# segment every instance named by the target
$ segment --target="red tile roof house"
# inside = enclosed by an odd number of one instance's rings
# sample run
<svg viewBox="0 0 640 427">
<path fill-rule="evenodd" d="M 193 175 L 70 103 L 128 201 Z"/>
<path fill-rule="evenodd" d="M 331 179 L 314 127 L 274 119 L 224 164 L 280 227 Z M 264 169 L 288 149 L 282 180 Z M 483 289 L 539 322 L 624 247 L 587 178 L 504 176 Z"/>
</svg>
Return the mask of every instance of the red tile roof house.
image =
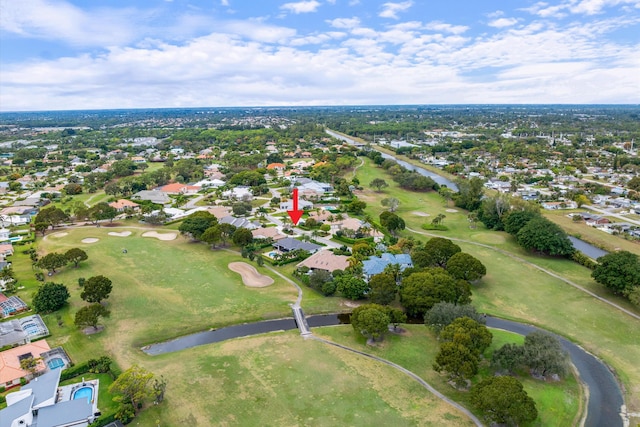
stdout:
<svg viewBox="0 0 640 427">
<path fill-rule="evenodd" d="M 12 244 L 0 244 L 0 255 L 8 256 L 9 255 L 13 255 L 14 251 Z"/>
<path fill-rule="evenodd" d="M 180 194 L 194 194 L 198 192 L 201 188 L 200 187 L 192 186 L 184 184 L 176 183 L 172 183 L 159 188 L 159 190 L 167 194 L 177 195 Z"/>
<path fill-rule="evenodd" d="M 119 212 L 123 212 L 127 210 L 130 210 L 135 211 L 139 209 L 139 204 L 136 203 L 125 199 L 119 199 L 119 200 L 109 203 L 109 206 L 114 208 Z"/>
<path fill-rule="evenodd" d="M 267 170 L 271 170 L 273 169 L 281 171 L 285 169 L 286 167 L 286 165 L 282 163 L 271 163 L 267 165 Z"/>
<path fill-rule="evenodd" d="M 39 358 L 42 353 L 51 350 L 47 341 L 43 339 L 7 350 L 0 353 L 0 385 L 9 388 L 20 384 L 20 377 L 31 378 L 32 374 L 20 368 L 20 357 L 27 354 L 31 354 L 33 358 Z M 37 372 L 43 372 L 47 369 L 45 363 L 41 360 L 37 362 L 36 369 Z"/>
</svg>

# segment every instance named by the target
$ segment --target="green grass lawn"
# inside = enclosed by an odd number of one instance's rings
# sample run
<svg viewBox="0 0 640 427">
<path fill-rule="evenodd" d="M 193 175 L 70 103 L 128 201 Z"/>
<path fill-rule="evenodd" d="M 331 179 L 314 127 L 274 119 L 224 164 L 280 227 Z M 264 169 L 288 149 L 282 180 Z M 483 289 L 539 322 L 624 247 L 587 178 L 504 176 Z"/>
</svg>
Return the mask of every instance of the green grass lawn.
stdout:
<svg viewBox="0 0 640 427">
<path fill-rule="evenodd" d="M 625 387 L 626 404 L 632 408 L 640 410 L 640 350 L 640 322 L 557 279 L 494 250 L 467 243 L 455 242 L 466 252 L 479 259 L 486 267 L 488 273 L 479 284 L 473 287 L 473 302 L 479 310 L 493 315 L 531 323 L 556 332 L 580 344 L 603 359 L 614 368 Z M 376 168 L 368 158 L 364 166 L 358 169 L 358 176 L 365 189 L 359 196 L 368 203 L 366 211 L 376 218 L 383 209 L 379 201 L 385 197 L 397 197 L 401 203 L 397 213 L 407 222 L 407 227 L 420 231 L 420 225 L 439 213 L 446 214 L 444 223 L 450 230 L 445 232 L 431 231 L 427 233 L 448 238 L 458 238 L 488 245 L 506 251 L 535 264 L 548 269 L 632 311 L 640 312 L 637 308 L 618 297 L 611 295 L 606 289 L 591 279 L 589 270 L 569 260 L 536 256 L 526 252 L 506 233 L 486 230 L 480 222 L 474 230 L 469 227 L 465 211 L 445 205 L 443 199 L 435 193 L 414 193 L 400 190 L 383 169 Z M 380 194 L 367 187 L 368 183 L 375 177 L 384 178 L 390 185 Z M 403 235 L 426 239 L 431 238 L 404 230 Z M 446 212 L 453 209 L 458 212 Z"/>
<path fill-rule="evenodd" d="M 388 335 L 383 342 L 374 347 L 367 346 L 364 337 L 356 334 L 350 325 L 336 327 L 316 328 L 315 333 L 328 339 L 381 357 L 396 363 L 414 372 L 444 394 L 472 410 L 467 392 L 457 391 L 446 382 L 446 377 L 434 371 L 432 366 L 439 348 L 439 344 L 433 333 L 423 325 L 402 325 L 406 330 L 405 335 Z M 540 414 L 538 419 L 527 426 L 562 426 L 571 425 L 580 408 L 580 392 L 577 380 L 572 376 L 563 381 L 552 383 L 538 381 L 527 377 L 519 377 L 526 390 L 535 401 Z M 492 351 L 509 342 L 522 343 L 524 338 L 519 335 L 492 329 L 495 339 L 486 354 L 490 355 Z M 480 372 L 488 376 L 489 370 L 485 368 Z M 479 375 L 473 382 L 478 382 L 483 376 Z"/>
<path fill-rule="evenodd" d="M 161 425 L 213 425 L 280 426 L 308 425 L 319 426 L 369 426 L 378 425 L 401 426 L 467 426 L 472 424 L 466 417 L 432 395 L 412 380 L 389 367 L 360 356 L 353 355 L 319 342 L 301 339 L 296 331 L 233 340 L 152 358 L 146 364 L 155 372 L 160 373 L 168 379 L 166 404 L 148 408 L 136 421 L 142 426 L 155 426 L 155 420 L 162 420 Z"/>
</svg>

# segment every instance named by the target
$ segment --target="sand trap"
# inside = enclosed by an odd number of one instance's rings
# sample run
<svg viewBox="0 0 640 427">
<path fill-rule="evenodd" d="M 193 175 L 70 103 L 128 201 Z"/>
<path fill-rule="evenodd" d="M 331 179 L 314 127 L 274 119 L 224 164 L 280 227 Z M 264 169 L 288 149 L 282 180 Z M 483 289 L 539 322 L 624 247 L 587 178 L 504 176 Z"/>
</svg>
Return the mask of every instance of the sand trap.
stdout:
<svg viewBox="0 0 640 427">
<path fill-rule="evenodd" d="M 417 211 L 415 211 L 411 213 L 413 214 L 422 217 L 427 217 L 431 215 L 425 212 Z"/>
<path fill-rule="evenodd" d="M 97 238 L 86 238 L 81 240 L 82 243 L 95 243 L 99 241 L 99 239 Z"/>
<path fill-rule="evenodd" d="M 159 233 L 155 231 L 149 231 L 142 234 L 142 237 L 150 237 L 160 239 L 158 240 L 168 241 L 176 239 L 177 235 L 178 234 L 174 232 L 166 233 Z"/>
<path fill-rule="evenodd" d="M 122 232 L 110 232 L 107 234 L 111 236 L 122 237 L 126 237 L 132 234 L 132 232 L 130 231 L 124 231 Z"/>
<path fill-rule="evenodd" d="M 446 212 L 451 213 L 455 213 L 459 211 L 455 209 L 454 209 L 446 209 Z"/>
<path fill-rule="evenodd" d="M 271 285 L 274 281 L 273 279 L 267 276 L 258 273 L 254 266 L 251 265 L 244 262 L 233 262 L 228 264 L 228 268 L 233 271 L 240 274 L 245 285 L 249 287 L 265 287 Z"/>
<path fill-rule="evenodd" d="M 66 232 L 57 232 L 59 233 L 50 234 L 49 237 L 57 238 L 61 238 L 66 236 L 69 234 Z"/>
</svg>

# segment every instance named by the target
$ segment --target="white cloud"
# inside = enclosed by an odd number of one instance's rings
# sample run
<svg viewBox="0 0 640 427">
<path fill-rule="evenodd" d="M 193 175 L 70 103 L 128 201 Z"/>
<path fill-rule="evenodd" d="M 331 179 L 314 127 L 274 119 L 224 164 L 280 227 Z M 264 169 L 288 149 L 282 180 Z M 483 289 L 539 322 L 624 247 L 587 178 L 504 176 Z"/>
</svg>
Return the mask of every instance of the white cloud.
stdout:
<svg viewBox="0 0 640 427">
<path fill-rule="evenodd" d="M 433 21 L 425 25 L 427 29 L 435 31 L 444 32 L 455 34 L 461 34 L 467 31 L 470 27 L 459 25 L 453 25 L 445 23 L 438 21 Z"/>
<path fill-rule="evenodd" d="M 407 1 L 403 2 L 397 3 L 390 2 L 382 4 L 382 11 L 378 14 L 379 17 L 395 19 L 399 19 L 398 13 L 403 12 L 409 9 L 413 5 L 413 1 Z"/>
<path fill-rule="evenodd" d="M 321 4 L 315 0 L 308 0 L 310 1 L 305 1 L 286 3 L 280 6 L 280 9 L 288 11 L 295 14 L 308 13 L 316 12 L 316 11 Z"/>
<path fill-rule="evenodd" d="M 221 0 L 220 3 L 222 6 L 226 6 L 225 7 L 230 5 L 229 2 L 229 0 Z"/>
<path fill-rule="evenodd" d="M 360 26 L 360 19 L 356 17 L 351 18 L 338 18 L 331 20 L 326 21 L 334 28 L 347 29 L 351 29 Z"/>
<path fill-rule="evenodd" d="M 564 0 L 559 4 L 551 6 L 546 2 L 539 2 L 528 8 L 520 9 L 538 16 L 546 18 L 548 17 L 559 18 L 565 17 L 568 13 L 584 15 L 594 15 L 602 13 L 604 9 L 619 6 L 631 6 L 636 8 L 640 8 L 640 1 L 636 0 Z"/>
<path fill-rule="evenodd" d="M 503 28 L 512 26 L 518 23 L 518 19 L 514 18 L 498 18 L 488 23 L 489 26 L 497 28 Z"/>
</svg>

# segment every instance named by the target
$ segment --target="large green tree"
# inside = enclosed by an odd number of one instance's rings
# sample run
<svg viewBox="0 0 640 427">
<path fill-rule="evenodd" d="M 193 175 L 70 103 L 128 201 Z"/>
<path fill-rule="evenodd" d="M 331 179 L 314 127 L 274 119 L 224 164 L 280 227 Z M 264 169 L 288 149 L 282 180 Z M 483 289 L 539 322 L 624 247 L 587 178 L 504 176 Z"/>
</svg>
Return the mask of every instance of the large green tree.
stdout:
<svg viewBox="0 0 640 427">
<path fill-rule="evenodd" d="M 55 273 L 57 268 L 63 267 L 67 264 L 68 260 L 65 255 L 59 253 L 53 252 L 46 255 L 39 260 L 36 265 L 40 268 L 48 270 L 51 273 Z"/>
<path fill-rule="evenodd" d="M 103 300 L 108 298 L 112 290 L 112 281 L 108 278 L 99 274 L 98 276 L 94 276 L 87 279 L 81 293 L 81 298 L 90 303 L 99 303 Z"/>
<path fill-rule="evenodd" d="M 455 342 L 466 345 L 478 358 L 491 343 L 493 335 L 486 326 L 468 317 L 461 317 L 456 319 L 442 330 L 439 336 L 440 342 Z"/>
<path fill-rule="evenodd" d="M 461 252 L 461 248 L 450 240 L 445 238 L 433 237 L 423 245 L 415 246 L 414 247 L 411 252 L 411 256 L 413 263 L 416 267 L 446 267 L 448 260 L 456 253 Z"/>
<path fill-rule="evenodd" d="M 536 217 L 527 222 L 518 232 L 516 236 L 518 243 L 526 249 L 554 256 L 567 256 L 572 254 L 575 250 L 567 235 L 559 226 L 543 217 Z"/>
<path fill-rule="evenodd" d="M 95 303 L 88 306 L 83 307 L 77 312 L 75 316 L 74 323 L 77 327 L 92 327 L 96 330 L 100 317 L 108 317 L 110 313 L 105 307 L 98 303 Z"/>
<path fill-rule="evenodd" d="M 150 383 L 153 378 L 153 374 L 145 369 L 137 365 L 133 365 L 128 369 L 120 374 L 114 382 L 109 387 L 109 393 L 117 395 L 114 400 L 124 403 L 131 403 L 136 413 L 138 409 L 138 404 L 142 403 L 146 397 L 151 396 L 152 391 L 150 387 Z"/>
<path fill-rule="evenodd" d="M 116 217 L 118 213 L 116 209 L 105 202 L 100 202 L 88 209 L 88 216 L 93 223 L 96 223 L 102 220 L 108 220 L 112 221 Z"/>
<path fill-rule="evenodd" d="M 455 278 L 465 280 L 471 282 L 478 280 L 486 274 L 486 267 L 477 259 L 469 254 L 462 252 L 458 252 L 451 256 L 447 262 L 446 267 L 446 271 Z"/>
<path fill-rule="evenodd" d="M 79 248 L 72 248 L 65 252 L 64 256 L 68 262 L 72 262 L 76 268 L 77 268 L 80 261 L 88 260 L 88 254 L 83 250 Z"/>
<path fill-rule="evenodd" d="M 471 402 L 481 413 L 483 418 L 490 424 L 498 424 L 512 426 L 517 426 L 535 420 L 538 415 L 537 409 L 535 403 L 532 398 L 528 396 L 521 383 L 515 378 L 508 376 L 494 376 L 485 379 L 471 388 L 470 395 Z"/>
<path fill-rule="evenodd" d="M 65 285 L 52 282 L 48 282 L 43 284 L 34 295 L 32 303 L 35 311 L 39 313 L 48 313 L 53 312 L 63 307 L 66 303 L 70 296 L 68 289 Z"/>
<path fill-rule="evenodd" d="M 567 352 L 563 350 L 561 345 L 557 337 L 543 332 L 534 332 L 529 334 L 525 337 L 523 362 L 530 368 L 531 372 L 537 375 L 545 377 L 551 375 L 566 376 L 569 369 L 569 358 Z"/>
<path fill-rule="evenodd" d="M 376 304 L 387 305 L 395 300 L 398 289 L 396 281 L 393 275 L 386 273 L 381 273 L 372 276 L 369 280 L 370 291 L 368 295 L 371 302 Z"/>
<path fill-rule="evenodd" d="M 598 263 L 591 276 L 599 283 L 603 284 L 617 294 L 622 295 L 626 295 L 635 287 L 640 286 L 640 259 L 636 254 L 626 251 L 617 251 L 598 258 Z"/>
<path fill-rule="evenodd" d="M 448 302 L 439 302 L 432 307 L 425 315 L 425 324 L 439 334 L 441 330 L 450 324 L 455 320 L 462 317 L 467 317 L 472 319 L 481 324 L 485 324 L 486 320 L 483 315 L 477 313 L 475 307 L 469 304 L 463 304 L 459 305 Z"/>
<path fill-rule="evenodd" d="M 62 210 L 57 207 L 53 206 L 48 208 L 42 209 L 36 216 L 34 220 L 34 224 L 47 224 L 53 228 L 64 222 L 69 220 L 69 216 Z"/>
<path fill-rule="evenodd" d="M 388 184 L 384 179 L 380 178 L 374 178 L 369 184 L 369 186 L 375 188 L 376 191 L 379 192 L 384 188 L 388 187 Z"/>
<path fill-rule="evenodd" d="M 335 280 L 337 291 L 341 293 L 345 298 L 353 300 L 358 300 L 364 298 L 369 289 L 369 285 L 361 278 L 345 274 L 339 277 Z"/>
<path fill-rule="evenodd" d="M 370 339 L 376 340 L 382 337 L 388 330 L 390 319 L 385 308 L 377 304 L 365 304 L 354 309 L 351 316 L 351 324 L 355 331 Z"/>
<path fill-rule="evenodd" d="M 463 344 L 455 342 L 444 342 L 441 346 L 434 363 L 433 368 L 438 372 L 446 372 L 450 380 L 454 381 L 457 385 L 464 385 L 466 381 L 478 373 L 478 357 L 474 354 L 472 350 L 467 347 Z"/>
<path fill-rule="evenodd" d="M 193 240 L 200 240 L 203 233 L 209 228 L 218 224 L 218 221 L 216 217 L 207 211 L 199 211 L 188 216 L 180 225 L 178 229 L 181 234 L 190 236 Z"/>
<path fill-rule="evenodd" d="M 415 317 L 421 317 L 437 303 L 442 301 L 459 304 L 465 304 L 470 302 L 471 291 L 468 282 L 457 280 L 441 269 L 431 269 L 427 271 L 414 273 L 405 278 L 402 282 L 399 294 L 401 303 L 406 310 L 408 315 Z"/>
<path fill-rule="evenodd" d="M 242 227 L 235 230 L 232 237 L 233 243 L 241 247 L 245 247 L 253 242 L 253 236 L 250 230 Z"/>
</svg>

